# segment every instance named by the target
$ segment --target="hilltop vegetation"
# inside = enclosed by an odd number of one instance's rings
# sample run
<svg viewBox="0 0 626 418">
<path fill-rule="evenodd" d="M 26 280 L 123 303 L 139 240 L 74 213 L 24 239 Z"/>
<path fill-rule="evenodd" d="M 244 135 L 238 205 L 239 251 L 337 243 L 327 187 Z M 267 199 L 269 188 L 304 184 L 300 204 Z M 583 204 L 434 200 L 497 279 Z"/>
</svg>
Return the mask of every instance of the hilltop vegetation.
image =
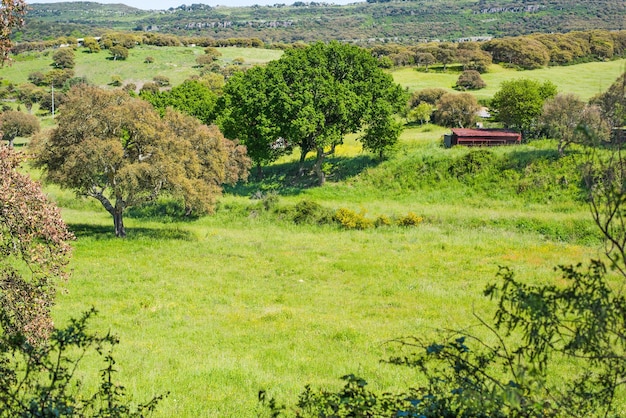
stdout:
<svg viewBox="0 0 626 418">
<path fill-rule="evenodd" d="M 507 0 L 475 1 L 427 0 L 395 1 L 381 2 L 358 2 L 348 5 L 334 5 L 323 2 L 296 2 L 291 5 L 277 3 L 273 6 L 233 7 L 214 7 L 198 4 L 162 10 L 139 10 L 120 5 L 102 5 L 86 2 L 43 4 L 32 3 L 25 28 L 14 36 L 18 41 L 30 41 L 71 35 L 77 37 L 98 35 L 110 30 L 145 31 L 186 36 L 210 36 L 216 39 L 241 38 L 258 38 L 267 43 L 283 43 L 337 40 L 355 41 L 367 43 L 374 40 L 410 43 L 422 40 L 455 40 L 460 38 L 513 36 L 535 33 L 547 33 L 597 29 L 612 30 L 624 29 L 624 18 L 626 7 L 622 1 L 606 0 L 580 3 L 566 0 L 546 1 L 523 1 Z"/>
</svg>

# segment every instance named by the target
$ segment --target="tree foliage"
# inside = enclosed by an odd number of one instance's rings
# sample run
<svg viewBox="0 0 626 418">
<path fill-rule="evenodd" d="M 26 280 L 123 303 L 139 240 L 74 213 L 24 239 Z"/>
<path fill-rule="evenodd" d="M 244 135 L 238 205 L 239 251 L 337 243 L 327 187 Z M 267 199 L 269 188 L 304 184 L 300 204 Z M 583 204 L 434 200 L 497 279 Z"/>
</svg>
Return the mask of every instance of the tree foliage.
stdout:
<svg viewBox="0 0 626 418">
<path fill-rule="evenodd" d="M 371 133 L 375 130 L 386 132 L 383 141 L 386 147 L 397 140 L 391 122 L 392 115 L 401 109 L 405 102 L 404 92 L 378 65 L 378 61 L 362 48 L 336 42 L 326 44 L 319 42 L 302 49 L 296 48 L 287 51 L 279 60 L 271 62 L 263 69 L 264 77 L 260 77 L 259 72 L 247 72 L 242 76 L 231 79 L 235 83 L 245 83 L 255 90 L 248 93 L 264 108 L 255 112 L 256 118 L 274 136 L 262 139 L 269 145 L 280 136 L 301 149 L 301 163 L 312 150 L 317 154 L 314 169 L 321 184 L 326 179 L 321 166 L 325 158 L 340 144 L 346 134 L 356 132 L 363 128 Z M 235 96 L 227 92 L 239 89 L 227 86 L 225 95 L 231 109 L 239 105 L 237 101 L 249 100 L 240 94 Z M 259 79 L 256 87 L 249 78 Z M 372 137 L 367 134 L 361 138 L 368 141 Z M 380 123 L 384 128 L 375 126 Z"/>
<path fill-rule="evenodd" d="M 624 92 L 626 89 L 626 71 L 604 92 L 593 97 L 589 102 L 600 107 L 603 117 L 607 119 L 612 126 L 618 128 L 626 127 L 626 96 Z"/>
<path fill-rule="evenodd" d="M 172 107 L 184 113 L 197 118 L 205 124 L 210 124 L 214 122 L 216 117 L 216 109 L 217 96 L 206 84 L 196 80 L 186 80 L 183 83 L 172 88 L 168 91 L 141 89 L 140 97 L 148 101 L 163 115 L 168 107 Z"/>
<path fill-rule="evenodd" d="M 2 135 L 2 139 L 8 141 L 8 146 L 12 148 L 14 139 L 19 136 L 23 137 L 27 137 L 39 132 L 40 127 L 39 120 L 34 116 L 30 114 L 18 111 L 9 110 L 0 114 L 0 134 Z"/>
<path fill-rule="evenodd" d="M 154 411 L 163 396 L 157 396 L 144 404 L 133 404 L 124 387 L 114 382 L 115 362 L 112 352 L 114 346 L 118 344 L 118 339 L 110 334 L 101 336 L 87 332 L 87 322 L 96 313 L 92 308 L 79 319 L 73 319 L 67 327 L 54 329 L 49 339 L 33 346 L 20 335 L 0 335 L 0 418 L 27 417 L 84 417 L 88 416 L 128 418 L 144 418 Z M 88 393 L 76 376 L 82 359 L 93 351 L 104 359 L 105 367 L 101 370 L 92 372 L 101 374 L 101 383 L 92 393 Z"/>
<path fill-rule="evenodd" d="M 19 28 L 24 25 L 24 16 L 26 12 L 26 2 L 22 0 L 4 0 L 0 8 L 0 61 L 3 66 L 8 61 L 12 45 L 10 37 L 14 29 Z"/>
<path fill-rule="evenodd" d="M 73 237 L 62 220 L 58 209 L 48 202 L 39 185 L 18 170 L 21 157 L 6 147 L 0 147 L 0 322 L 3 334 L 12 335 L 22 334 L 32 343 L 46 339 L 52 327 L 52 323 L 49 311 L 54 298 L 54 287 L 57 281 L 66 278 L 66 269 L 71 251 L 68 241 Z"/>
<path fill-rule="evenodd" d="M 456 85 L 457 89 L 468 90 L 476 90 L 481 89 L 486 87 L 486 84 L 480 75 L 479 71 L 473 70 L 464 70 L 461 74 L 457 80 Z"/>
<path fill-rule="evenodd" d="M 558 151 L 560 155 L 563 155 L 565 148 L 572 143 L 582 143 L 589 142 L 589 136 L 598 137 L 602 137 L 608 140 L 610 135 L 608 122 L 604 120 L 598 107 L 594 105 L 587 105 L 577 96 L 573 94 L 557 94 L 554 98 L 547 100 L 544 105 L 540 119 L 540 122 L 548 135 L 558 140 Z"/>
<path fill-rule="evenodd" d="M 70 48 L 64 47 L 66 48 L 60 48 L 54 53 L 52 58 L 54 67 L 60 69 L 69 69 L 74 68 L 75 65 L 74 50 Z"/>
<path fill-rule="evenodd" d="M 58 126 L 48 137 L 33 143 L 36 165 L 44 169 L 44 178 L 65 188 L 74 190 L 77 194 L 98 199 L 113 218 L 116 236 L 122 237 L 126 234 L 123 222 L 123 213 L 126 208 L 154 200 L 163 192 L 184 198 L 187 213 L 211 211 L 223 183 L 246 178 L 249 163 L 244 150 L 236 147 L 237 152 L 229 152 L 231 146 L 215 126 L 202 125 L 197 119 L 172 110 L 166 112 L 162 119 L 147 101 L 131 97 L 123 91 L 107 91 L 88 86 L 71 89 L 57 119 Z M 235 156 L 239 161 L 230 161 Z M 236 171 L 227 173 L 226 169 Z"/>
<path fill-rule="evenodd" d="M 468 127 L 474 125 L 477 119 L 477 113 L 480 107 L 476 99 L 472 94 L 466 93 L 446 93 L 437 101 L 435 115 L 435 119 L 438 124 L 449 127 Z"/>
<path fill-rule="evenodd" d="M 109 48 L 109 52 L 112 57 L 113 61 L 122 60 L 126 60 L 128 57 L 129 53 L 128 48 L 122 45 L 114 45 Z"/>
<path fill-rule="evenodd" d="M 543 83 L 528 79 L 520 79 L 502 82 L 500 89 L 495 94 L 491 102 L 490 108 L 496 119 L 504 123 L 505 127 L 522 131 L 524 136 L 530 136 L 537 135 L 539 131 L 538 119 L 542 112 L 543 106 L 545 101 L 555 96 L 557 92 L 556 87 L 553 83 L 547 81 Z"/>
</svg>

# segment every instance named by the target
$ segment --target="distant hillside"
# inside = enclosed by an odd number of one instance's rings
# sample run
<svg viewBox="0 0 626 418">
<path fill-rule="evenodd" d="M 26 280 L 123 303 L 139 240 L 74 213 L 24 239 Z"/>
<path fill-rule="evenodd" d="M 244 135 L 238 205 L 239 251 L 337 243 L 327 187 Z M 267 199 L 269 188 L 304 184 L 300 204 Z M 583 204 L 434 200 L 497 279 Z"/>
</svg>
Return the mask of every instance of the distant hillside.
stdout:
<svg viewBox="0 0 626 418">
<path fill-rule="evenodd" d="M 16 40 L 30 41 L 63 36 L 96 35 L 110 29 L 119 30 L 153 31 L 186 36 L 209 36 L 219 39 L 238 37 L 258 38 L 266 42 L 288 42 L 338 39 L 364 42 L 387 41 L 411 43 L 421 40 L 453 40 L 469 37 L 498 37 L 537 33 L 564 32 L 595 29 L 617 30 L 626 28 L 626 2 L 619 0 L 590 0 L 582 2 L 569 0 L 451 0 L 371 1 L 346 5 L 332 5 L 321 2 L 297 2 L 292 5 L 277 4 L 273 6 L 227 7 L 196 4 L 163 10 L 146 11 L 119 4 L 112 5 L 87 2 L 32 4 L 24 30 L 15 36 Z"/>
</svg>

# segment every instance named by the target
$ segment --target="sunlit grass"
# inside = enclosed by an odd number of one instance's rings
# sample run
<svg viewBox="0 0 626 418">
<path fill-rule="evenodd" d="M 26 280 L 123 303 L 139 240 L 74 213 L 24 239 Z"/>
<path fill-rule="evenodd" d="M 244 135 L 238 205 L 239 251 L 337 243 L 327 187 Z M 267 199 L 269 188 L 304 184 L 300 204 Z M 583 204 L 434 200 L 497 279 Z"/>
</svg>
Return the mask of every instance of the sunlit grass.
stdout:
<svg viewBox="0 0 626 418">
<path fill-rule="evenodd" d="M 593 96 L 606 90 L 626 69 L 626 60 L 621 59 L 616 61 L 586 63 L 568 66 L 548 67 L 530 71 L 520 71 L 512 69 L 506 69 L 498 65 L 492 65 L 487 73 L 480 75 L 488 86 L 482 90 L 469 91 L 479 99 L 490 99 L 500 88 L 502 81 L 524 78 L 535 80 L 540 82 L 549 81 L 555 84 L 560 92 L 574 93 L 586 101 Z M 453 87 L 459 77 L 459 72 L 420 72 L 412 68 L 403 68 L 392 72 L 395 81 L 411 91 L 434 87 L 442 88 L 454 93 Z"/>
</svg>

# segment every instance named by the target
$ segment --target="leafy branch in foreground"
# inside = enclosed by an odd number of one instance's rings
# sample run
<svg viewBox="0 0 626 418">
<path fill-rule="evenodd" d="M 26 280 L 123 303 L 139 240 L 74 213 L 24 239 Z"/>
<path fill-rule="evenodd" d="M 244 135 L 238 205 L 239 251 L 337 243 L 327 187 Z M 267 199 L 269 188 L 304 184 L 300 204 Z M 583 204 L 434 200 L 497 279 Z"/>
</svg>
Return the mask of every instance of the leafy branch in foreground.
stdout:
<svg viewBox="0 0 626 418">
<path fill-rule="evenodd" d="M 154 411 L 159 401 L 163 399 L 163 395 L 157 396 L 144 404 L 133 405 L 127 395 L 124 387 L 113 382 L 112 377 L 116 371 L 112 350 L 118 342 L 118 338 L 110 334 L 103 336 L 87 332 L 87 322 L 97 312 L 93 308 L 78 319 L 72 319 L 67 327 L 60 329 L 54 329 L 49 339 L 37 345 L 31 345 L 23 335 L 1 335 L 0 340 L 0 417 L 83 417 L 88 416 L 111 417 L 145 417 Z M 81 382 L 74 377 L 82 358 L 91 350 L 104 358 L 105 366 L 100 372 L 101 382 L 93 394 L 86 394 Z"/>
</svg>

